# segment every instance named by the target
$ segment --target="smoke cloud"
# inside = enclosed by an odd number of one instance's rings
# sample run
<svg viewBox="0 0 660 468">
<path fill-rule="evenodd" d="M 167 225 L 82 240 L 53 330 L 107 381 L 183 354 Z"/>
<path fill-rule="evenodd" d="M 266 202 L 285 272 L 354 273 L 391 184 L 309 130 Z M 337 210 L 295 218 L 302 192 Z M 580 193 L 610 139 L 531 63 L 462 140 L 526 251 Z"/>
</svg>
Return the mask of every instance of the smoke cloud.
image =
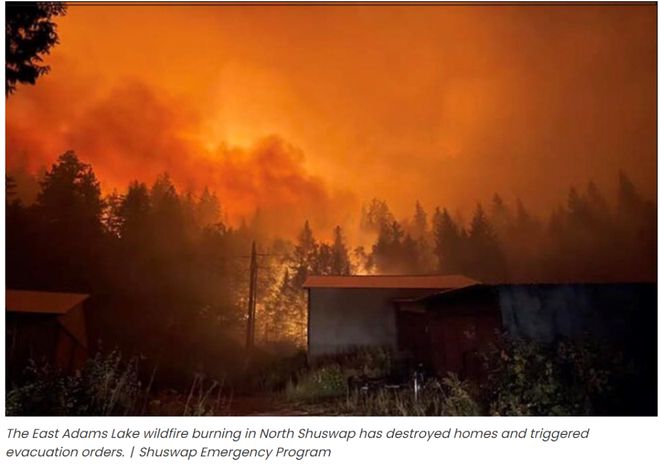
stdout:
<svg viewBox="0 0 660 468">
<path fill-rule="evenodd" d="M 297 224 L 304 217 L 318 217 L 321 224 L 350 222 L 345 213 L 373 197 L 386 199 L 397 216 L 408 216 L 417 199 L 429 209 L 437 204 L 466 212 L 498 191 L 507 201 L 520 196 L 531 209 L 548 212 L 563 199 L 569 185 L 585 186 L 592 178 L 606 194 L 613 192 L 617 172 L 623 169 L 648 197 L 656 188 L 656 5 L 428 6 L 334 7 L 274 6 L 72 6 L 60 23 L 60 43 L 47 59 L 53 70 L 33 87 L 21 87 L 8 101 L 7 146 L 9 168 L 27 166 L 34 172 L 68 148 L 76 150 L 82 159 L 92 162 L 107 189 L 123 186 L 133 178 L 152 180 L 159 172 L 168 171 L 180 188 L 208 186 L 217 191 L 234 220 L 262 206 Z"/>
</svg>

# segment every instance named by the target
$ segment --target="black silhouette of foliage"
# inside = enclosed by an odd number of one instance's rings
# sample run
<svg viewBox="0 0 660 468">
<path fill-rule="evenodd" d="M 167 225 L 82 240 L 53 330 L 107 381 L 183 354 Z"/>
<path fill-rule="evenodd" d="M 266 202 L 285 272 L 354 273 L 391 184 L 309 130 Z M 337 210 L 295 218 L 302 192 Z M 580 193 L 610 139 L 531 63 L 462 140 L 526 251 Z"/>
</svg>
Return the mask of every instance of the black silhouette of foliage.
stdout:
<svg viewBox="0 0 660 468">
<path fill-rule="evenodd" d="M 334 241 L 331 248 L 330 273 L 334 275 L 347 275 L 351 274 L 351 269 L 352 267 L 341 226 L 336 226 L 334 232 Z"/>
<path fill-rule="evenodd" d="M 435 252 L 438 263 L 437 271 L 443 274 L 451 274 L 464 273 L 463 267 L 464 247 L 465 242 L 459 227 L 450 215 L 446 209 L 441 210 L 437 207 L 433 219 L 433 228 L 435 243 Z"/>
<path fill-rule="evenodd" d="M 50 49 L 58 43 L 57 26 L 53 20 L 53 17 L 65 15 L 66 11 L 66 4 L 59 2 L 14 2 L 6 4 L 6 95 L 13 93 L 19 83 L 33 85 L 40 76 L 48 73 L 49 67 L 43 64 L 43 56 L 49 53 Z"/>
</svg>

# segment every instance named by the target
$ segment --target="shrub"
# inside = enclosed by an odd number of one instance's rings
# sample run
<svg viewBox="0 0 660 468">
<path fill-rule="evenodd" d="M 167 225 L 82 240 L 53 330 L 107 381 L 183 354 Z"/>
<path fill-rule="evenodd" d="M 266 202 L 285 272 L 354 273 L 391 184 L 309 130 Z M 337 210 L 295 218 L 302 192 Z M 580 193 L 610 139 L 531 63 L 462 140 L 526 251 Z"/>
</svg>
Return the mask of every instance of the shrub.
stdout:
<svg viewBox="0 0 660 468">
<path fill-rule="evenodd" d="M 479 405 L 473 396 L 474 390 L 470 389 L 468 383 L 459 379 L 455 374 L 449 372 L 448 376 L 442 379 L 442 385 L 440 388 L 443 392 L 442 408 L 441 415 L 446 416 L 474 416 L 482 414 Z"/>
<path fill-rule="evenodd" d="M 264 359 L 256 364 L 256 368 L 254 372 L 249 372 L 243 385 L 244 390 L 262 392 L 280 392 L 286 389 L 287 385 L 293 380 L 295 380 L 297 375 L 305 371 L 306 355 L 304 352 L 299 352 L 294 355 L 285 357 Z"/>
<path fill-rule="evenodd" d="M 38 364 L 33 361 L 27 366 L 22 383 L 8 391 L 7 398 L 7 407 L 6 411 L 8 415 L 69 415 L 73 416 L 92 415 L 124 415 L 133 414 L 138 411 L 143 393 L 137 374 L 138 358 L 124 362 L 119 352 L 115 351 L 107 355 L 97 354 L 94 358 L 87 361 L 84 367 L 73 375 L 67 375 L 47 364 Z"/>
<path fill-rule="evenodd" d="M 302 369 L 290 376 L 285 391 L 286 399 L 293 400 L 310 401 L 346 395 L 349 389 L 349 382 L 361 379 L 386 379 L 391 376 L 395 367 L 392 353 L 389 348 L 381 347 L 356 347 L 345 352 L 332 355 L 324 356 L 316 360 L 312 366 Z"/>
<path fill-rule="evenodd" d="M 291 380 L 285 391 L 286 397 L 290 400 L 315 401 L 326 398 L 344 395 L 348 389 L 348 380 L 342 368 L 337 365 L 329 365 L 329 366 L 317 368 L 299 375 L 296 383 Z"/>
<path fill-rule="evenodd" d="M 183 416 L 211 416 L 225 414 L 230 405 L 231 399 L 226 398 L 222 393 L 223 385 L 217 381 L 213 380 L 207 382 L 206 377 L 198 373 L 194 378 L 183 409 Z"/>
<path fill-rule="evenodd" d="M 336 365 L 340 367 L 347 377 L 361 377 L 373 379 L 390 377 L 395 370 L 396 364 L 391 348 L 386 347 L 376 346 L 368 347 L 355 347 L 344 352 L 331 355 L 324 356 L 316 360 L 315 365 L 320 367 Z"/>
<path fill-rule="evenodd" d="M 489 376 L 484 389 L 484 397 L 488 403 L 490 415 L 577 415 L 610 414 L 617 412 L 613 407 L 618 399 L 616 395 L 620 392 L 626 380 L 626 376 L 631 375 L 632 369 L 625 365 L 623 355 L 610 346 L 591 340 L 573 341 L 565 340 L 550 344 L 542 344 L 503 337 L 485 358 L 485 366 Z"/>
</svg>

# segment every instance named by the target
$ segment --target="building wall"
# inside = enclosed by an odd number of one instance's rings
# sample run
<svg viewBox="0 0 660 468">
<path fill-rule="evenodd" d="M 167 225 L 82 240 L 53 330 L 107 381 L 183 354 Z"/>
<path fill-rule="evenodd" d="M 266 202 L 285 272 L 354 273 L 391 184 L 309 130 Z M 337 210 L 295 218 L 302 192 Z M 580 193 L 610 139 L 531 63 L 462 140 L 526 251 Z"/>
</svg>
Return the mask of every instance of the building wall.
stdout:
<svg viewBox="0 0 660 468">
<path fill-rule="evenodd" d="M 651 339 L 657 327 L 657 288 L 655 284 L 625 284 L 501 285 L 496 287 L 504 326 L 507 332 L 513 336 L 543 342 L 550 342 L 558 338 L 587 336 L 611 339 L 618 341 L 635 341 Z"/>
<path fill-rule="evenodd" d="M 36 314 L 14 313 L 6 312 L 6 356 L 7 376 L 8 380 L 20 376 L 31 358 L 39 363 L 44 358 L 53 365 L 54 363 L 60 326 L 57 321 L 57 316 L 50 314 Z"/>
<path fill-rule="evenodd" d="M 9 378 L 19 377 L 30 359 L 39 362 L 44 359 L 50 364 L 64 371 L 70 371 L 80 368 L 84 363 L 87 357 L 87 347 L 83 309 L 81 304 L 71 311 L 68 317 L 61 315 L 45 313 L 26 313 L 6 312 L 6 361 Z"/>
<path fill-rule="evenodd" d="M 334 354 L 362 346 L 388 346 L 396 349 L 397 339 L 395 309 L 392 300 L 396 298 L 418 297 L 439 291 L 435 290 L 389 289 L 313 288 L 308 291 L 309 297 L 308 314 L 308 356 L 312 358 L 327 354 Z"/>
<path fill-rule="evenodd" d="M 495 298 L 486 291 L 481 290 L 478 294 L 469 293 L 445 300 L 431 301 L 427 303 L 429 346 L 430 365 L 433 371 L 441 376 L 451 371 L 463 378 L 479 379 L 481 367 L 478 353 L 484 352 L 495 339 L 496 331 L 502 328 L 499 312 Z"/>
</svg>

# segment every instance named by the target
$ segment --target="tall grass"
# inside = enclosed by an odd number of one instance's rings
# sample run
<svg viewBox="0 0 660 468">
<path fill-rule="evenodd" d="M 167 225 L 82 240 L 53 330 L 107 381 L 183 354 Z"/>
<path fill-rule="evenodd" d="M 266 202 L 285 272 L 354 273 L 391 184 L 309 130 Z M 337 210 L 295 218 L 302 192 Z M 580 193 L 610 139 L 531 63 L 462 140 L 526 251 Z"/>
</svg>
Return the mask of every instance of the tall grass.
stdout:
<svg viewBox="0 0 660 468">
<path fill-rule="evenodd" d="M 7 415 L 97 415 L 101 416 L 116 415 L 132 415 L 138 412 L 144 390 L 138 376 L 138 358 L 123 360 L 120 352 L 114 351 L 106 355 L 99 353 L 87 361 L 83 368 L 72 375 L 67 375 L 48 364 L 31 361 L 27 367 L 21 383 L 8 390 L 6 409 Z"/>
<path fill-rule="evenodd" d="M 371 392 L 365 392 L 358 390 L 354 390 L 342 401 L 338 402 L 339 412 L 343 414 L 366 416 L 465 416 L 480 415 L 479 405 L 472 397 L 466 383 L 461 381 L 455 375 L 451 374 L 440 382 L 432 381 L 416 391 L 414 387 L 406 386 L 390 388 L 384 387 Z"/>
<path fill-rule="evenodd" d="M 171 389 L 156 391 L 152 388 L 157 368 L 152 369 L 148 384 L 144 386 L 139 377 L 139 358 L 124 359 L 117 350 L 106 354 L 99 353 L 87 361 L 83 367 L 72 375 L 65 374 L 48 364 L 31 361 L 20 382 L 14 385 L 8 390 L 6 398 L 6 414 L 13 416 L 116 416 L 139 415 L 172 415 L 195 416 L 228 414 L 231 406 L 231 393 L 227 394 L 223 384 L 214 380 L 209 380 L 201 374 L 195 374 L 187 394 Z"/>
</svg>

